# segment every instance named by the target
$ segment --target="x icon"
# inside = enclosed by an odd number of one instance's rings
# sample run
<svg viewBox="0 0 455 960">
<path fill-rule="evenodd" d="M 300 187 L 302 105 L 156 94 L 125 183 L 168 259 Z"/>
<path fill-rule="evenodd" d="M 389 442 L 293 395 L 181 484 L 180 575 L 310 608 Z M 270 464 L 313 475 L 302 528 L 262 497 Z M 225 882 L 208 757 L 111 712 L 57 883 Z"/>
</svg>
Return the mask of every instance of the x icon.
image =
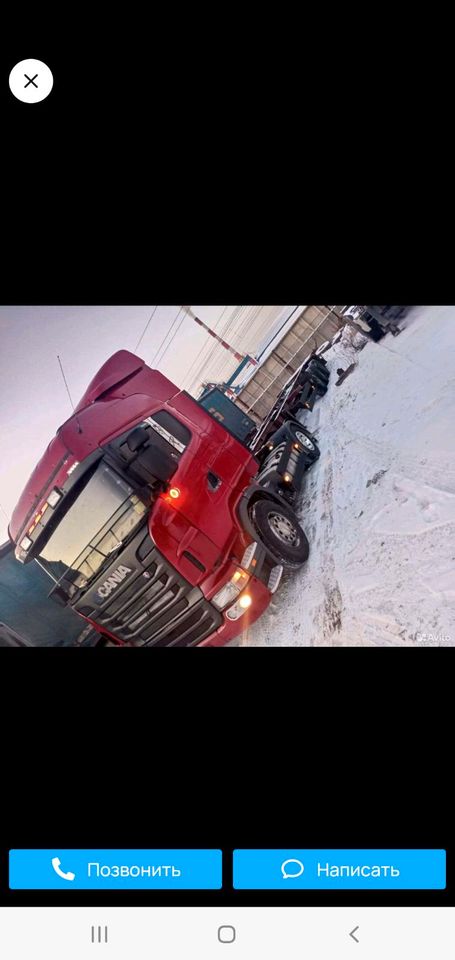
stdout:
<svg viewBox="0 0 455 960">
<path fill-rule="evenodd" d="M 31 83 L 34 87 L 38 88 L 38 86 L 34 81 L 38 75 L 39 74 L 35 74 L 33 78 L 29 78 L 27 74 L 24 74 L 24 77 L 26 77 L 28 81 L 29 82 L 24 85 L 24 89 Z"/>
</svg>

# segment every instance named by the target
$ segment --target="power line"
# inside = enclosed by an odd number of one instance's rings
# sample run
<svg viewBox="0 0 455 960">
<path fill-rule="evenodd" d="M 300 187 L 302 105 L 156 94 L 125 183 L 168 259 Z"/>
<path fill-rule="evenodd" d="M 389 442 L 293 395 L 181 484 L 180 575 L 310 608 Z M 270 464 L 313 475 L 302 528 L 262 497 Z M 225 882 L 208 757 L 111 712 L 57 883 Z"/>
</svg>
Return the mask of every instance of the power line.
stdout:
<svg viewBox="0 0 455 960">
<path fill-rule="evenodd" d="M 246 313 L 244 319 L 242 323 L 239 327 L 237 332 L 237 336 L 239 341 L 244 339 L 246 331 L 250 329 L 253 325 L 258 312 L 262 309 L 262 306 L 251 305 L 246 308 Z"/>
<path fill-rule="evenodd" d="M 209 339 L 202 347 L 194 361 L 190 370 L 193 368 L 202 355 L 205 350 L 207 350 L 205 357 L 203 357 L 202 361 L 197 368 L 190 385 L 189 390 L 193 390 L 197 385 L 202 375 L 204 370 L 208 370 L 210 364 L 214 355 L 220 350 L 220 345 L 216 341 L 213 345 L 211 340 Z M 222 335 L 224 335 L 225 326 L 221 332 Z"/>
<path fill-rule="evenodd" d="M 211 352 L 210 349 L 204 362 L 204 366 L 208 362 L 212 354 L 216 349 L 217 345 L 212 345 L 211 342 L 206 340 L 198 353 L 192 363 L 186 375 L 184 383 L 188 383 L 191 372 L 195 366 L 204 351 L 208 345 L 212 346 Z M 214 325 L 214 329 L 216 329 L 224 314 L 227 309 L 225 305 L 219 317 Z M 199 378 L 199 372 L 191 382 L 190 389 L 192 386 L 194 381 Z"/>
<path fill-rule="evenodd" d="M 191 390 L 194 382 L 196 382 L 199 378 L 199 370 L 203 368 L 198 366 L 198 373 L 193 376 L 190 384 L 190 379 L 191 373 L 202 354 L 206 350 L 207 346 L 212 346 L 210 341 L 204 343 L 200 350 L 193 361 L 188 371 L 188 373 L 185 379 L 185 383 L 189 383 L 188 389 Z M 203 364 L 205 366 L 209 358 L 210 349 Z"/>
<path fill-rule="evenodd" d="M 215 354 L 219 353 L 219 348 L 217 340 L 213 345 L 210 340 L 208 342 L 209 350 L 206 357 L 203 362 L 196 377 L 197 380 L 204 368 L 209 364 L 210 364 Z M 232 325 L 232 317 L 235 310 L 230 313 L 232 314 L 225 320 L 223 328 L 219 330 L 220 338 L 224 338 Z M 226 305 L 213 327 L 214 331 L 218 329 L 223 316 L 227 309 Z"/>
<path fill-rule="evenodd" d="M 148 320 L 140 337 L 134 349 L 137 350 L 146 332 L 157 309 L 158 305 L 155 305 L 151 315 Z"/>
<path fill-rule="evenodd" d="M 176 333 L 180 328 L 182 320 L 179 325 L 175 330 L 171 338 L 166 346 L 164 350 L 156 361 L 156 362 L 160 364 L 170 344 L 174 338 Z M 177 323 L 184 307 L 181 307 L 177 314 L 169 331 L 168 332 L 167 337 L 170 333 Z"/>
<path fill-rule="evenodd" d="M 265 332 L 270 329 L 273 325 L 276 314 L 276 307 L 271 308 L 266 306 L 261 306 L 260 308 L 254 316 L 255 332 L 255 337 L 256 345 L 258 346 Z"/>
<path fill-rule="evenodd" d="M 170 325 L 154 355 L 150 362 L 150 366 L 152 366 L 156 359 L 161 349 L 178 318 L 180 315 L 182 309 L 181 306 L 176 315 Z"/>
<path fill-rule="evenodd" d="M 241 342 L 240 350 L 247 353 L 254 353 L 272 322 L 271 313 L 276 315 L 277 307 L 266 307 L 262 305 L 236 306 L 227 320 L 222 332 L 222 337 L 237 343 Z M 226 354 L 222 357 L 216 343 L 206 356 L 193 378 L 190 389 L 194 387 L 201 375 L 203 368 L 213 367 L 208 373 L 211 379 L 222 381 L 234 371 L 232 357 Z M 189 375 L 203 352 L 204 346 L 190 368 Z M 234 327 L 236 332 L 228 334 Z M 247 346 L 244 346 L 246 340 Z"/>
<path fill-rule="evenodd" d="M 65 385 L 69 398 L 73 411 L 74 412 L 75 407 L 70 393 L 68 385 L 63 369 L 62 363 L 60 358 L 57 354 L 57 360 L 58 360 L 62 375 Z"/>
<path fill-rule="evenodd" d="M 2 504 L 0 502 L 0 510 L 3 514 L 8 522 L 9 524 L 11 519 L 10 517 L 5 510 Z"/>
<path fill-rule="evenodd" d="M 223 336 L 228 336 L 236 342 L 238 341 L 240 331 L 248 320 L 250 313 L 253 308 L 246 305 L 237 307 L 229 319 L 227 325 L 227 329 L 223 332 Z M 219 363 L 214 376 L 218 381 L 224 380 L 227 375 L 233 372 L 233 365 L 232 356 L 227 355 L 224 357 L 218 357 Z M 240 319 L 243 313 L 243 320 Z"/>
<path fill-rule="evenodd" d="M 259 307 L 251 307 L 248 312 L 247 318 L 243 322 L 238 334 L 241 345 L 240 349 L 244 352 L 251 354 L 256 353 L 265 336 L 266 330 L 270 331 L 283 309 L 276 306 L 267 306 L 263 305 Z M 290 318 L 299 308 L 291 308 L 291 313 L 287 312 L 286 318 L 282 323 L 279 329 L 286 324 Z M 225 374 L 226 364 L 221 368 L 221 379 L 225 378 Z M 262 354 L 266 348 L 264 346 L 260 354 Z M 271 342 L 269 334 L 268 342 Z M 248 331 L 244 333 L 247 327 Z"/>
<path fill-rule="evenodd" d="M 179 331 L 185 319 L 185 313 L 180 322 L 180 323 L 174 332 L 174 333 L 160 358 L 160 362 L 162 362 L 163 358 L 167 352 L 169 348 L 175 337 Z M 178 315 L 178 317 L 183 310 L 183 307 L 182 306 L 181 310 Z"/>
<path fill-rule="evenodd" d="M 223 355 L 217 350 L 217 356 L 213 357 L 213 368 L 212 378 L 218 382 L 223 382 L 227 375 L 233 371 L 234 358 L 227 350 Z M 230 342 L 235 342 L 238 335 L 237 323 L 241 313 L 245 308 L 242 307 L 236 318 L 233 318 L 229 323 L 229 332 L 223 333 L 223 336 L 229 336 Z M 240 347 L 237 348 L 240 352 Z"/>
<path fill-rule="evenodd" d="M 193 378 L 189 389 L 191 390 L 201 377 L 203 369 L 207 368 L 215 354 L 219 353 L 220 349 L 218 343 L 216 342 L 206 356 Z M 226 321 L 223 328 L 220 332 L 221 337 L 224 338 L 235 323 L 240 313 L 244 308 L 240 306 L 236 306 Z M 217 329 L 227 307 L 225 307 L 214 325 L 214 329 Z M 198 360 L 207 345 L 205 343 L 192 365 Z M 218 373 L 214 375 L 219 379 Z"/>
</svg>

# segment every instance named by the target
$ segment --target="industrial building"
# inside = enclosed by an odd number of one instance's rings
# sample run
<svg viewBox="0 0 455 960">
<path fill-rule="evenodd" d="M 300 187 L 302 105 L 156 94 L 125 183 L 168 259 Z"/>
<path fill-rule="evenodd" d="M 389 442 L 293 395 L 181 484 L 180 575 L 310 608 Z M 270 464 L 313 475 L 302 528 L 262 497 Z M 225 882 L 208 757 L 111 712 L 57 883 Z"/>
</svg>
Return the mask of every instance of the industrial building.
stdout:
<svg viewBox="0 0 455 960">
<path fill-rule="evenodd" d="M 288 320 L 257 356 L 258 364 L 248 366 L 246 377 L 243 373 L 235 387 L 236 402 L 248 415 L 258 422 L 267 415 L 281 389 L 312 350 L 316 349 L 325 341 L 332 338 L 337 331 L 346 324 L 346 319 L 340 315 L 345 305 L 325 306 L 308 305 L 296 308 Z"/>
</svg>

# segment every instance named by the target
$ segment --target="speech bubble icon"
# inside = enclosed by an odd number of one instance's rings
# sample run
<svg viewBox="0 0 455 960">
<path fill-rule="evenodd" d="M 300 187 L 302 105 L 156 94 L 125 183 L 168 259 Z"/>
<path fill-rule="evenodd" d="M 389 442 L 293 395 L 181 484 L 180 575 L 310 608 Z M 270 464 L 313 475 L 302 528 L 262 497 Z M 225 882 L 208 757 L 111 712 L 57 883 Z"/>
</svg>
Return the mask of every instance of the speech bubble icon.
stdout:
<svg viewBox="0 0 455 960">
<path fill-rule="evenodd" d="M 304 871 L 304 865 L 301 861 L 297 859 L 292 858 L 284 861 L 281 865 L 281 871 L 284 879 L 296 878 L 302 875 Z M 296 865 L 297 869 L 292 870 L 291 872 L 286 869 L 291 864 Z"/>
</svg>

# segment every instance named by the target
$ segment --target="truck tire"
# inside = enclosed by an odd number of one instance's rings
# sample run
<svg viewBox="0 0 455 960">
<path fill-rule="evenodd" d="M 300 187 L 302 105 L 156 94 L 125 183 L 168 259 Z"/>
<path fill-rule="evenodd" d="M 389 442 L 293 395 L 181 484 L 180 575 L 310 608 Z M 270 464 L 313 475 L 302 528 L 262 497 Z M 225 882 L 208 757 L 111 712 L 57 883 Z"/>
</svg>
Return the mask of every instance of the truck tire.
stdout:
<svg viewBox="0 0 455 960">
<path fill-rule="evenodd" d="M 328 382 L 330 375 L 328 371 L 323 371 L 316 367 L 309 366 L 300 372 L 297 383 L 302 386 L 308 382 L 318 380 L 321 384 L 326 385 Z"/>
<path fill-rule="evenodd" d="M 300 378 L 299 387 L 300 385 L 302 393 L 308 385 L 314 389 L 318 395 L 326 392 L 328 387 L 328 382 L 320 377 L 312 371 L 306 371 L 305 376 Z"/>
<path fill-rule="evenodd" d="M 289 421 L 286 425 L 290 434 L 295 441 L 299 443 L 305 448 L 315 453 L 315 459 L 321 455 L 317 444 L 312 435 L 304 428 L 300 422 L 296 421 Z"/>
<path fill-rule="evenodd" d="M 271 500 L 260 499 L 253 504 L 251 510 L 251 518 L 262 542 L 271 558 L 278 564 L 290 569 L 298 568 L 307 560 L 309 553 L 309 544 L 305 534 L 297 519 L 293 510 L 283 503 L 277 503 Z"/>
<path fill-rule="evenodd" d="M 315 379 L 316 378 L 312 378 L 312 383 L 314 384 L 317 396 L 319 397 L 324 395 L 326 394 L 328 389 L 327 385 L 323 385 L 320 381 Z"/>
<path fill-rule="evenodd" d="M 304 447 L 311 462 L 320 457 L 320 451 L 316 441 L 312 434 L 296 419 L 290 419 L 280 427 L 274 434 L 269 437 L 269 441 L 272 441 L 274 446 L 290 439 L 300 444 Z M 295 416 L 294 410 L 297 408 L 295 404 L 292 409 L 292 416 Z M 265 456 L 269 456 L 269 449 L 266 449 Z"/>
<path fill-rule="evenodd" d="M 326 368 L 322 369 L 319 365 L 315 364 L 312 362 L 307 369 L 308 375 L 314 380 L 321 383 L 321 385 L 327 386 L 329 380 L 330 374 Z"/>
<path fill-rule="evenodd" d="M 330 374 L 326 361 L 322 360 L 322 358 L 314 357 L 309 363 L 307 369 L 312 370 L 318 371 L 322 376 L 329 378 Z"/>
<path fill-rule="evenodd" d="M 309 381 L 314 387 L 318 396 L 322 396 L 326 393 L 328 388 L 329 374 L 328 372 L 323 372 L 317 367 L 310 366 L 306 369 L 306 375 Z"/>
<path fill-rule="evenodd" d="M 320 371 L 311 369 L 309 372 L 312 381 L 324 388 L 327 388 L 329 380 L 328 375 L 327 377 L 320 373 Z"/>
</svg>

